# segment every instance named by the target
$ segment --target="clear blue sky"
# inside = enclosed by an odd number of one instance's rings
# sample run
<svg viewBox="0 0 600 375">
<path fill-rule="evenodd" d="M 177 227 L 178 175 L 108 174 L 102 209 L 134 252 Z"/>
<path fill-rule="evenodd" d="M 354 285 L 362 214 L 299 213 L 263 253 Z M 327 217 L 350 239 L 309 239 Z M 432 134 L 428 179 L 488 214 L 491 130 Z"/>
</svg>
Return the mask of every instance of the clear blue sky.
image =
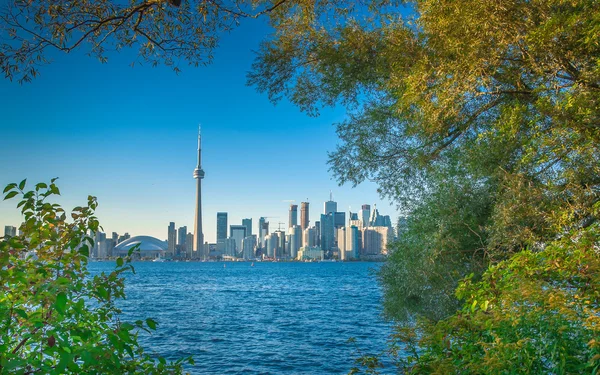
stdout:
<svg viewBox="0 0 600 375">
<path fill-rule="evenodd" d="M 168 67 L 130 66 L 135 57 L 135 51 L 112 52 L 106 65 L 81 53 L 66 55 L 51 53 L 52 64 L 41 68 L 41 77 L 23 86 L 5 79 L 0 80 L 0 186 L 26 178 L 32 183 L 58 177 L 62 195 L 59 202 L 69 209 L 85 203 L 87 195 L 96 195 L 100 201 L 97 215 L 106 232 L 144 234 L 166 239 L 168 222 L 174 221 L 177 227 L 185 225 L 192 231 L 195 199 L 195 180 L 191 177 L 196 163 L 197 125 L 203 123 L 203 167 L 206 173 L 203 183 L 204 238 L 213 243 L 216 236 L 216 211 L 229 212 L 229 224 L 241 224 L 242 218 L 252 217 L 255 232 L 259 216 L 280 216 L 269 222 L 287 221 L 289 203 L 282 200 L 311 201 L 310 224 L 316 222 L 331 189 L 339 210 L 347 211 L 349 206 L 356 212 L 363 203 L 376 204 L 381 214 L 389 214 L 396 220 L 396 211 L 393 205 L 379 198 L 374 183 L 365 183 L 355 189 L 350 186 L 338 187 L 327 167 L 327 151 L 333 150 L 338 142 L 334 125 L 345 117 L 344 108 L 324 109 L 320 117 L 311 118 L 286 101 L 273 105 L 267 97 L 246 86 L 246 76 L 259 43 L 270 31 L 264 24 L 254 20 L 223 36 L 212 66 L 197 68 L 182 66 L 183 72 L 177 75 Z M 0 232 L 7 225 L 18 225 L 21 220 L 14 201 L 0 202 Z"/>
</svg>

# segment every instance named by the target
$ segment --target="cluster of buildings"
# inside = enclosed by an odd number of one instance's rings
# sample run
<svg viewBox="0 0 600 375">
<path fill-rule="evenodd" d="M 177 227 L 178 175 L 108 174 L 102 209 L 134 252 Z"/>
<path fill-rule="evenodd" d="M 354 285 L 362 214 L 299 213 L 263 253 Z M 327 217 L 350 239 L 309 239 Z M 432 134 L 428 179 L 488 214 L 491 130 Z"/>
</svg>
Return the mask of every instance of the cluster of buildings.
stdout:
<svg viewBox="0 0 600 375">
<path fill-rule="evenodd" d="M 90 252 L 91 257 L 101 259 L 127 255 L 134 246 L 142 258 L 153 259 L 159 258 L 181 260 L 259 260 L 302 260 L 327 259 L 350 260 L 361 259 L 373 260 L 385 257 L 388 242 L 395 236 L 390 216 L 380 215 L 376 207 L 372 210 L 369 204 L 364 204 L 359 212 L 347 212 L 338 211 L 337 203 L 332 196 L 325 202 L 318 221 L 311 225 L 309 218 L 310 202 L 300 202 L 300 214 L 298 218 L 298 205 L 290 203 L 287 230 L 281 227 L 282 222 L 278 222 L 279 227 L 271 229 L 266 217 L 259 217 L 256 233 L 253 229 L 253 222 L 251 218 L 245 219 L 238 225 L 228 225 L 228 212 L 218 212 L 216 217 L 217 223 L 216 243 L 205 242 L 202 227 L 202 205 L 201 182 L 205 175 L 201 165 L 201 136 L 199 131 L 198 138 L 198 163 L 192 175 L 197 181 L 195 216 L 193 233 L 185 226 L 176 229 L 174 221 L 169 224 L 166 242 L 150 236 L 138 236 L 132 237 L 127 233 L 120 235 L 114 231 L 109 238 L 106 233 L 95 233 L 95 243 Z M 5 236 L 16 236 L 16 228 L 10 226 L 5 226 Z"/>
</svg>

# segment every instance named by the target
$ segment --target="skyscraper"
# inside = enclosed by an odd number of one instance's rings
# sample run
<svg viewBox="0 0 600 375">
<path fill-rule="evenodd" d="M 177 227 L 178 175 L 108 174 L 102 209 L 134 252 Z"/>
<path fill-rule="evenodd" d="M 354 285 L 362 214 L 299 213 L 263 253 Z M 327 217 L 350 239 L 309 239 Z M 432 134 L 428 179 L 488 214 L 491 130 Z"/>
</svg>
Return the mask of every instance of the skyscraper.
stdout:
<svg viewBox="0 0 600 375">
<path fill-rule="evenodd" d="M 201 194 L 201 183 L 206 173 L 202 170 L 201 163 L 201 134 L 199 128 L 198 135 L 198 162 L 197 166 L 194 171 L 193 176 L 197 181 L 196 207 L 195 208 L 195 222 L 194 226 L 195 250 L 197 252 L 197 256 L 204 259 L 206 258 L 206 254 L 203 254 L 203 250 L 204 238 L 202 228 L 202 217 Z"/>
<path fill-rule="evenodd" d="M 288 227 L 291 228 L 295 225 L 297 225 L 297 217 L 298 205 L 290 204 L 289 215 L 289 223 Z"/>
<path fill-rule="evenodd" d="M 265 248 L 265 238 L 269 233 L 269 223 L 265 220 L 264 216 L 259 219 L 259 245 L 261 248 Z"/>
<path fill-rule="evenodd" d="M 221 241 L 224 241 L 227 237 L 227 228 L 228 216 L 227 212 L 217 212 L 217 245 L 221 239 Z"/>
<path fill-rule="evenodd" d="M 172 257 L 175 253 L 176 241 L 177 233 L 175 229 L 175 224 L 174 222 L 170 222 L 168 228 L 168 251 Z"/>
<path fill-rule="evenodd" d="M 303 231 L 307 228 L 309 227 L 309 202 L 301 202 L 301 224 L 300 224 Z"/>
<path fill-rule="evenodd" d="M 181 247 L 185 248 L 186 242 L 187 226 L 183 226 L 178 228 L 177 239 L 177 245 L 181 246 Z"/>
<path fill-rule="evenodd" d="M 230 238 L 234 239 L 235 241 L 235 245 L 236 253 L 233 255 L 235 256 L 243 249 L 242 246 L 242 240 L 246 237 L 246 227 L 242 225 L 231 225 L 230 228 Z"/>
<path fill-rule="evenodd" d="M 363 227 L 365 227 L 369 226 L 371 212 L 370 214 L 370 205 L 366 204 L 363 204 L 360 213 L 359 217 L 362 222 Z"/>
<path fill-rule="evenodd" d="M 252 220 L 251 218 L 247 218 L 242 220 L 242 225 L 246 227 L 246 236 L 252 236 Z"/>
<path fill-rule="evenodd" d="M 322 214 L 321 216 L 320 225 L 321 248 L 326 251 L 328 251 L 332 249 L 334 245 L 334 215 L 331 213 L 326 215 Z"/>
<path fill-rule="evenodd" d="M 330 200 L 325 202 L 324 203 L 324 212 L 322 212 L 326 215 L 330 213 L 333 213 L 337 211 L 337 202 L 333 201 L 332 193 L 330 191 Z"/>
</svg>

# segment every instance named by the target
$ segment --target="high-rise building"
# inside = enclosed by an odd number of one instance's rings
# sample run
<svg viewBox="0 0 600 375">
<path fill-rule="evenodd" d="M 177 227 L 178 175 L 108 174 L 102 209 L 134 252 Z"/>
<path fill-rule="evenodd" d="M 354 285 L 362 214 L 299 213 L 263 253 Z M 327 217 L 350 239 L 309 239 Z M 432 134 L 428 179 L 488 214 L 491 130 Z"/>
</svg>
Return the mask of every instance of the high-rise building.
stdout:
<svg viewBox="0 0 600 375">
<path fill-rule="evenodd" d="M 345 212 L 335 212 L 333 213 L 334 217 L 334 227 L 336 228 L 340 228 L 345 226 Z"/>
<path fill-rule="evenodd" d="M 257 239 L 256 235 L 246 236 L 242 241 L 243 257 L 245 260 L 252 259 L 254 258 L 254 247 L 255 249 L 257 243 Z"/>
<path fill-rule="evenodd" d="M 289 213 L 289 226 L 287 227 L 291 228 L 295 225 L 297 225 L 297 217 L 298 205 L 292 204 L 290 204 Z"/>
<path fill-rule="evenodd" d="M 299 249 L 302 247 L 302 231 L 300 226 L 295 225 L 290 228 L 289 254 L 291 259 L 296 259 L 298 254 Z"/>
<path fill-rule="evenodd" d="M 112 232 L 112 233 L 111 237 L 113 241 L 115 244 L 115 246 L 119 243 L 118 238 L 119 240 L 119 236 L 117 232 Z"/>
<path fill-rule="evenodd" d="M 268 235 L 265 237 L 267 245 L 266 247 L 267 251 L 267 256 L 271 258 L 274 258 L 279 257 L 278 251 L 279 241 L 280 243 L 279 237 L 277 232 L 275 232 Z"/>
<path fill-rule="evenodd" d="M 174 222 L 170 222 L 168 228 L 168 253 L 172 256 L 176 255 L 175 254 L 176 242 L 177 233 L 175 229 L 175 224 Z"/>
<path fill-rule="evenodd" d="M 383 226 L 372 226 L 367 228 L 363 228 L 362 233 L 362 241 L 363 243 L 361 256 L 370 257 L 379 256 L 387 254 L 387 245 L 391 238 L 391 228 Z"/>
<path fill-rule="evenodd" d="M 334 215 L 331 213 L 327 214 L 322 214 L 320 221 L 320 234 L 321 242 L 320 246 L 322 250 L 327 251 L 331 250 L 334 245 Z"/>
<path fill-rule="evenodd" d="M 247 219 L 242 219 L 242 225 L 246 227 L 246 236 L 252 236 L 252 219 L 250 218 L 245 218 Z"/>
<path fill-rule="evenodd" d="M 185 243 L 186 257 L 189 259 L 191 259 L 193 255 L 194 237 L 192 233 L 188 232 L 186 235 L 186 245 Z"/>
<path fill-rule="evenodd" d="M 207 256 L 204 252 L 204 239 L 202 225 L 201 184 L 202 180 L 205 176 L 205 173 L 202 168 L 201 163 L 201 134 L 199 128 L 198 135 L 198 164 L 194 171 L 193 176 L 197 181 L 197 188 L 195 212 L 194 237 L 194 247 L 198 257 L 205 260 Z"/>
<path fill-rule="evenodd" d="M 227 212 L 217 212 L 217 242 L 218 244 L 220 240 L 224 241 L 227 237 L 227 228 L 228 216 Z"/>
<path fill-rule="evenodd" d="M 361 240 L 360 234 L 361 232 L 357 226 L 352 225 L 347 229 L 346 234 L 347 235 L 346 242 L 346 259 L 358 259 L 361 247 L 360 244 L 360 238 Z"/>
<path fill-rule="evenodd" d="M 306 228 L 303 232 L 303 240 L 302 242 L 303 246 L 301 247 L 314 247 L 316 243 L 315 238 L 316 238 L 315 233 L 315 227 L 310 227 L 312 228 Z"/>
<path fill-rule="evenodd" d="M 12 226 L 5 226 L 4 231 L 4 235 L 5 239 L 7 239 L 11 237 L 15 237 L 16 235 L 17 228 Z"/>
<path fill-rule="evenodd" d="M 360 213 L 359 217 L 362 222 L 363 227 L 369 226 L 370 216 L 370 205 L 366 204 L 363 204 Z"/>
<path fill-rule="evenodd" d="M 183 226 L 178 228 L 177 239 L 177 245 L 184 249 L 185 249 L 186 243 L 187 237 L 186 239 L 187 230 L 187 226 Z"/>
<path fill-rule="evenodd" d="M 264 216 L 259 219 L 259 245 L 261 248 L 265 248 L 265 238 L 269 233 L 269 223 L 265 220 Z"/>
<path fill-rule="evenodd" d="M 277 258 L 281 258 L 285 256 L 286 254 L 286 248 L 285 244 L 286 236 L 284 231 L 278 230 L 273 233 L 276 234 L 278 239 L 275 257 Z"/>
<path fill-rule="evenodd" d="M 300 224 L 303 231 L 309 227 L 309 202 L 301 202 L 301 213 Z"/>
<path fill-rule="evenodd" d="M 332 193 L 330 191 L 330 200 L 325 202 L 324 203 L 324 212 L 322 212 L 326 215 L 330 213 L 333 213 L 337 211 L 337 202 L 333 201 Z"/>
<path fill-rule="evenodd" d="M 336 230 L 337 234 L 338 241 L 337 242 L 337 246 L 339 250 L 340 255 L 339 259 L 343 261 L 346 259 L 347 241 L 347 234 L 346 227 L 341 227 Z"/>
<path fill-rule="evenodd" d="M 246 227 L 242 225 L 231 225 L 230 228 L 230 238 L 234 239 L 236 252 L 233 256 L 237 256 L 238 253 L 242 251 L 242 240 L 246 237 Z"/>
</svg>

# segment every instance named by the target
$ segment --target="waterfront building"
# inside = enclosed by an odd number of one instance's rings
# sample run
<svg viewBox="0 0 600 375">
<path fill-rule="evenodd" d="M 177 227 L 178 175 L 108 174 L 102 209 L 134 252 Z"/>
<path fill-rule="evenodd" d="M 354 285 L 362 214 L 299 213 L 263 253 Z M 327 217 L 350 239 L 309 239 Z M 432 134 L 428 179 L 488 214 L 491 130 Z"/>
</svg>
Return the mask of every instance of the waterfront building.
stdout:
<svg viewBox="0 0 600 375">
<path fill-rule="evenodd" d="M 117 245 L 113 250 L 113 256 L 127 256 L 130 249 L 135 246 L 139 245 L 139 253 L 133 253 L 135 258 L 150 259 L 165 256 L 168 250 L 168 245 L 166 241 L 162 241 L 150 236 L 136 236 L 127 239 Z"/>
<path fill-rule="evenodd" d="M 185 249 L 186 243 L 187 237 L 186 239 L 187 230 L 187 226 L 181 226 L 183 227 L 179 227 L 177 233 L 177 245 L 181 247 L 183 249 Z"/>
<path fill-rule="evenodd" d="M 347 238 L 346 227 L 342 227 L 337 229 L 337 239 L 338 237 L 337 245 L 340 255 L 339 259 L 343 261 L 346 259 L 347 243 Z"/>
<path fill-rule="evenodd" d="M 345 255 L 346 259 L 358 259 L 360 255 L 361 245 L 361 235 L 360 237 L 361 232 L 357 226 L 353 225 L 346 229 L 346 253 Z"/>
<path fill-rule="evenodd" d="M 261 248 L 265 248 L 265 238 L 269 233 L 269 224 L 264 217 L 260 217 L 259 222 L 259 245 Z"/>
<path fill-rule="evenodd" d="M 387 244 L 392 238 L 392 233 L 391 228 L 383 226 L 371 226 L 373 227 L 363 228 L 362 233 L 362 242 L 363 240 L 361 257 L 372 258 L 387 255 Z"/>
<path fill-rule="evenodd" d="M 125 234 L 118 237 L 118 239 L 117 243 L 120 243 L 125 241 L 129 239 L 130 239 L 130 237 L 129 233 L 126 232 Z"/>
<path fill-rule="evenodd" d="M 242 225 L 246 227 L 246 236 L 252 236 L 252 220 L 251 218 L 247 218 L 242 220 Z"/>
<path fill-rule="evenodd" d="M 11 237 L 15 237 L 16 236 L 17 228 L 13 226 L 5 226 L 4 229 L 4 238 L 7 239 Z"/>
<path fill-rule="evenodd" d="M 246 236 L 247 238 L 246 231 L 246 227 L 243 225 L 230 225 L 230 238 L 233 238 L 235 241 L 235 245 L 236 253 L 231 256 L 236 256 L 237 254 L 238 253 L 242 251 L 242 241 Z"/>
<path fill-rule="evenodd" d="M 277 231 L 266 236 L 265 241 L 266 239 L 266 249 L 267 257 L 274 259 L 278 256 L 279 237 L 277 233 Z"/>
<path fill-rule="evenodd" d="M 298 205 L 292 204 L 290 204 L 289 213 L 289 223 L 288 227 L 291 228 L 296 225 L 297 225 L 297 217 Z"/>
<path fill-rule="evenodd" d="M 190 232 L 189 231 L 186 235 L 186 242 L 185 244 L 186 256 L 189 260 L 190 259 L 193 257 L 193 253 L 194 237 L 192 233 Z"/>
<path fill-rule="evenodd" d="M 334 217 L 332 213 L 327 214 L 322 214 L 320 217 L 320 247 L 325 251 L 330 251 L 334 246 Z"/>
<path fill-rule="evenodd" d="M 360 212 L 359 217 L 362 222 L 363 227 L 365 227 L 369 225 L 370 215 L 370 205 L 366 204 L 363 204 L 361 209 Z"/>
<path fill-rule="evenodd" d="M 301 223 L 300 223 L 302 230 L 308 229 L 309 225 L 309 202 L 301 202 L 301 217 L 300 219 Z"/>
<path fill-rule="evenodd" d="M 175 229 L 175 224 L 174 222 L 170 222 L 168 228 L 168 252 L 170 256 L 174 256 L 175 254 L 176 242 L 177 233 Z"/>
<path fill-rule="evenodd" d="M 320 221 L 316 221 L 315 224 L 314 229 L 315 227 L 315 241 L 314 246 L 321 246 L 321 225 Z"/>
<path fill-rule="evenodd" d="M 324 258 L 324 251 L 319 247 L 303 247 L 299 250 L 297 259 L 302 260 L 323 260 Z"/>
<path fill-rule="evenodd" d="M 298 225 L 294 225 L 289 229 L 290 231 L 289 250 L 289 254 L 291 259 L 296 259 L 299 251 L 300 247 L 302 247 L 302 228 Z"/>
<path fill-rule="evenodd" d="M 255 258 L 254 251 L 255 248 L 257 243 L 257 239 L 256 235 L 249 235 L 251 236 L 246 236 L 242 241 L 243 254 L 243 258 L 247 260 Z"/>
<path fill-rule="evenodd" d="M 217 212 L 217 237 L 216 235 L 217 242 L 220 240 L 225 240 L 227 237 L 228 213 L 226 212 Z"/>
<path fill-rule="evenodd" d="M 107 241 L 106 240 L 107 238 L 105 233 L 101 232 L 96 232 L 94 236 L 94 245 L 91 252 L 90 251 L 90 256 L 94 258 L 106 258 L 108 253 L 106 250 L 103 255 L 101 255 L 102 251 L 100 249 L 100 244 Z"/>
<path fill-rule="evenodd" d="M 117 232 L 112 232 L 111 238 L 115 244 L 118 244 L 119 243 L 118 238 L 119 240 L 119 236 Z"/>
<path fill-rule="evenodd" d="M 302 240 L 303 247 L 312 247 L 316 246 L 316 242 L 315 240 L 316 236 L 316 232 L 315 227 L 310 227 L 312 228 L 306 228 L 303 232 L 303 242 Z"/>
<path fill-rule="evenodd" d="M 286 235 L 284 231 L 279 230 L 274 232 L 277 236 L 278 239 L 275 257 L 277 258 L 281 258 L 285 257 L 286 253 L 286 248 L 285 244 L 286 240 Z"/>
<path fill-rule="evenodd" d="M 224 254 L 224 256 L 235 257 L 237 252 L 236 244 L 236 240 L 233 238 L 227 238 L 224 243 L 225 247 Z"/>
<path fill-rule="evenodd" d="M 198 135 L 198 162 L 192 176 L 197 180 L 196 199 L 195 213 L 194 234 L 194 249 L 197 253 L 197 257 L 201 259 L 206 259 L 207 254 L 203 252 L 203 248 L 204 240 L 202 224 L 202 210 L 201 187 L 201 183 L 205 176 L 205 173 L 202 168 L 201 163 L 201 133 L 199 128 Z"/>
</svg>

